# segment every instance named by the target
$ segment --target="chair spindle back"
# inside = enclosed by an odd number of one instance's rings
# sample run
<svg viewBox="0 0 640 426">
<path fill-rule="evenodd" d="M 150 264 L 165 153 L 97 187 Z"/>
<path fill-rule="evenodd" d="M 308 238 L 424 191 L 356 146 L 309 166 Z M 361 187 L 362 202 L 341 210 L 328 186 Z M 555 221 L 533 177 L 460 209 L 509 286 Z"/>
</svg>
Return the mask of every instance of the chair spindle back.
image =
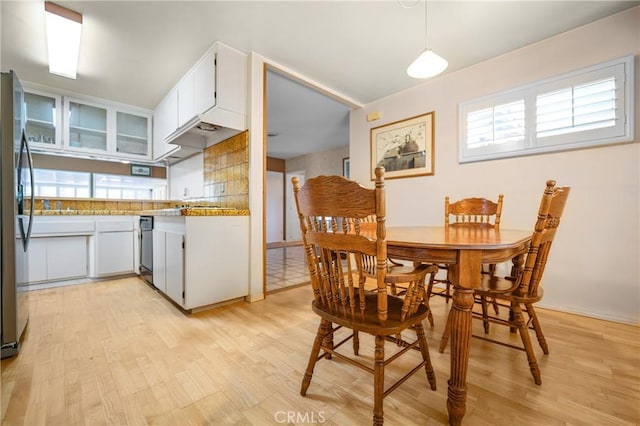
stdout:
<svg viewBox="0 0 640 426">
<path fill-rule="evenodd" d="M 459 200 L 455 202 L 450 202 L 449 196 L 445 197 L 445 225 L 447 226 L 459 223 L 476 223 L 480 224 L 484 223 L 499 227 L 503 201 L 503 194 L 499 194 L 497 203 L 485 198 L 467 198 Z"/>
<path fill-rule="evenodd" d="M 535 296 L 537 293 L 553 241 L 570 191 L 570 187 L 556 187 L 556 183 L 553 179 L 546 182 L 546 187 L 541 200 L 532 238 L 518 286 L 517 293 L 524 295 Z"/>
<path fill-rule="evenodd" d="M 320 176 L 307 180 L 301 188 L 296 177 L 292 179 L 302 234 L 315 302 L 329 311 L 351 316 L 354 320 L 365 311 L 364 301 L 366 275 L 364 271 L 363 256 L 368 256 L 376 259 L 377 303 L 378 321 L 383 324 L 387 317 L 387 292 L 385 280 L 386 268 L 385 212 L 384 195 L 384 169 L 378 168 L 376 172 L 375 189 L 369 189 L 340 176 Z M 371 232 L 371 226 L 361 226 L 371 215 L 375 215 L 376 221 L 375 232 Z"/>
</svg>

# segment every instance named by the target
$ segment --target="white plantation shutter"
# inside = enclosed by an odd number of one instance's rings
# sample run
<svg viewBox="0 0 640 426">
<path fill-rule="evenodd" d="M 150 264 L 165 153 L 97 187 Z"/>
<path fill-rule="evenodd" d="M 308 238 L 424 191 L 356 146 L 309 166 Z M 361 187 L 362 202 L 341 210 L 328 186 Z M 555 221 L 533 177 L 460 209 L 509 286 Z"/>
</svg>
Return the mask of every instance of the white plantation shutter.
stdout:
<svg viewBox="0 0 640 426">
<path fill-rule="evenodd" d="M 616 118 L 616 95 L 615 78 L 609 78 L 601 81 L 596 81 L 582 85 L 570 87 L 559 91 L 542 94 L 537 97 L 536 110 L 537 138 L 574 132 L 615 126 Z"/>
<path fill-rule="evenodd" d="M 498 94 L 460 104 L 460 143 L 459 162 L 466 162 L 525 155 L 629 141 L 633 140 L 633 57 L 630 56 Z"/>
<path fill-rule="evenodd" d="M 499 105 L 482 110 L 473 112 L 468 114 L 467 119 L 468 138 L 467 142 L 470 149 L 474 149 L 491 145 L 497 145 L 524 140 L 525 130 L 524 101 L 520 100 L 509 104 Z"/>
<path fill-rule="evenodd" d="M 496 154 L 512 152 L 524 148 L 526 135 L 526 125 L 524 92 L 521 90 L 505 93 L 468 104 L 464 104 L 461 110 L 460 119 L 464 124 L 462 132 L 465 143 L 462 148 L 464 155 L 480 159 L 489 158 Z"/>
</svg>

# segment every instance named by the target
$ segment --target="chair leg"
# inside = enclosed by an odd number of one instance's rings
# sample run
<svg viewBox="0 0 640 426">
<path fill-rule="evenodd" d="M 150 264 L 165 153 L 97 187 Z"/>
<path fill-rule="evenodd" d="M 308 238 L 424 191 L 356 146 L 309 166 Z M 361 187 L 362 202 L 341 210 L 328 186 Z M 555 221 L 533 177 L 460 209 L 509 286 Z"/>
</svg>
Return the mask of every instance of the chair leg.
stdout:
<svg viewBox="0 0 640 426">
<path fill-rule="evenodd" d="M 446 348 L 447 347 L 450 334 L 450 333 L 451 311 L 451 309 L 447 315 L 447 319 L 446 323 L 440 343 L 439 348 L 439 353 L 443 353 Z"/>
<path fill-rule="evenodd" d="M 494 311 L 495 315 L 499 315 L 499 307 L 496 297 L 492 298 L 492 304 Z"/>
<path fill-rule="evenodd" d="M 425 300 L 429 300 L 432 295 L 434 280 L 429 280 L 429 282 L 426 289 L 426 294 L 424 298 Z"/>
<path fill-rule="evenodd" d="M 384 346 L 386 338 L 383 336 L 376 335 L 375 338 L 375 353 L 374 376 L 374 405 L 373 426 L 383 426 L 383 406 L 384 384 Z"/>
<path fill-rule="evenodd" d="M 492 276 L 496 275 L 495 274 L 496 268 L 496 264 L 489 264 L 488 269 L 488 273 Z"/>
<path fill-rule="evenodd" d="M 434 327 L 434 321 L 432 311 L 430 307 L 429 301 L 429 297 L 428 296 L 424 298 L 422 303 L 424 304 L 428 311 L 428 314 L 427 319 L 429 323 L 432 328 Z"/>
<path fill-rule="evenodd" d="M 541 385 L 541 374 L 533 349 L 527 326 L 519 303 L 514 303 L 511 310 L 513 312 L 514 320 L 520 335 L 524 347 L 526 352 L 531 373 L 537 385 Z"/>
<path fill-rule="evenodd" d="M 539 344 L 545 354 L 549 355 L 549 351 L 547 343 L 542 331 L 541 326 L 536 313 L 534 309 L 533 304 L 526 304 L 526 309 L 528 314 L 531 319 Z"/>
<path fill-rule="evenodd" d="M 423 299 L 423 304 L 427 307 L 428 311 L 428 316 L 427 318 L 432 328 L 434 327 L 434 321 L 432 313 L 430 306 L 429 301 L 432 295 L 434 280 L 429 280 L 429 282 L 427 286 L 426 293 Z"/>
<path fill-rule="evenodd" d="M 427 342 L 422 324 L 416 324 L 415 327 L 416 333 L 419 340 L 419 344 L 422 356 L 425 363 L 425 369 L 430 386 L 432 390 L 436 391 L 436 379 L 432 364 L 431 363 Z"/>
<path fill-rule="evenodd" d="M 432 328 L 434 327 L 434 321 L 431 309 L 428 307 L 429 308 L 428 312 L 428 316 L 427 318 L 429 323 Z"/>
<path fill-rule="evenodd" d="M 509 322 L 513 324 L 514 323 L 515 323 L 514 311 L 513 311 L 515 304 L 517 303 L 512 301 L 509 313 Z M 510 327 L 510 331 L 511 333 L 515 333 L 517 332 L 517 328 L 513 326 Z"/>
<path fill-rule="evenodd" d="M 313 345 L 306 370 L 304 374 L 300 394 L 305 397 L 312 378 L 314 368 L 318 358 L 322 343 L 331 328 L 331 323 L 325 320 L 321 320 Z"/>
<path fill-rule="evenodd" d="M 487 334 L 489 333 L 489 325 L 487 309 L 488 309 L 488 302 L 486 296 L 482 295 L 480 297 L 482 312 L 483 323 L 484 333 Z"/>
<path fill-rule="evenodd" d="M 354 331 L 353 334 L 353 351 L 355 356 L 358 356 L 359 354 L 359 336 L 358 331 Z"/>
<path fill-rule="evenodd" d="M 326 333 L 324 334 L 324 338 L 322 342 L 322 346 L 333 348 L 333 330 L 332 323 L 328 322 L 328 325 Z M 328 352 L 325 357 L 327 359 L 332 359 L 332 355 Z"/>
</svg>

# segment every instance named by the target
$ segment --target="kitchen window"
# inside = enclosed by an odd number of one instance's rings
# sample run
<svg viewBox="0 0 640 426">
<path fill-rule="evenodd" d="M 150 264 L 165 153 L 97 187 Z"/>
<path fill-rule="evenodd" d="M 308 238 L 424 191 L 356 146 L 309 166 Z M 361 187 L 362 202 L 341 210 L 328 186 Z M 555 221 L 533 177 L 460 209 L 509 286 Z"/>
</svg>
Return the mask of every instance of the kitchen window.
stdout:
<svg viewBox="0 0 640 426">
<path fill-rule="evenodd" d="M 91 186 L 91 173 L 70 171 L 42 169 L 34 169 L 34 196 L 48 197 L 90 198 Z"/>
<path fill-rule="evenodd" d="M 34 196 L 43 197 L 120 199 L 135 200 L 159 200 L 166 199 L 167 187 L 166 179 L 109 174 L 45 169 L 34 169 Z"/>
<path fill-rule="evenodd" d="M 142 200 L 161 199 L 166 192 L 166 180 L 157 178 L 104 174 L 94 173 L 94 197 L 98 198 L 113 199 L 122 199 L 133 200 L 138 199 Z"/>
<path fill-rule="evenodd" d="M 459 163 L 520 156 L 632 141 L 634 132 L 633 65 L 633 55 L 594 66 L 460 104 L 459 109 L 460 124 Z"/>
</svg>

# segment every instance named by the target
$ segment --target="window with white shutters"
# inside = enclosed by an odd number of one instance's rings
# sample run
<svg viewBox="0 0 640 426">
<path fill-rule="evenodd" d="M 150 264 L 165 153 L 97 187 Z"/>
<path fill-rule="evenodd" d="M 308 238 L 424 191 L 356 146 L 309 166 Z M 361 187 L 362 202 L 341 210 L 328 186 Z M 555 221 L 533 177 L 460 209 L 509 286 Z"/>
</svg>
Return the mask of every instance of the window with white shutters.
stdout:
<svg viewBox="0 0 640 426">
<path fill-rule="evenodd" d="M 459 162 L 468 162 L 526 155 L 633 141 L 633 57 L 630 56 L 525 86 L 460 104 L 460 139 Z"/>
</svg>

